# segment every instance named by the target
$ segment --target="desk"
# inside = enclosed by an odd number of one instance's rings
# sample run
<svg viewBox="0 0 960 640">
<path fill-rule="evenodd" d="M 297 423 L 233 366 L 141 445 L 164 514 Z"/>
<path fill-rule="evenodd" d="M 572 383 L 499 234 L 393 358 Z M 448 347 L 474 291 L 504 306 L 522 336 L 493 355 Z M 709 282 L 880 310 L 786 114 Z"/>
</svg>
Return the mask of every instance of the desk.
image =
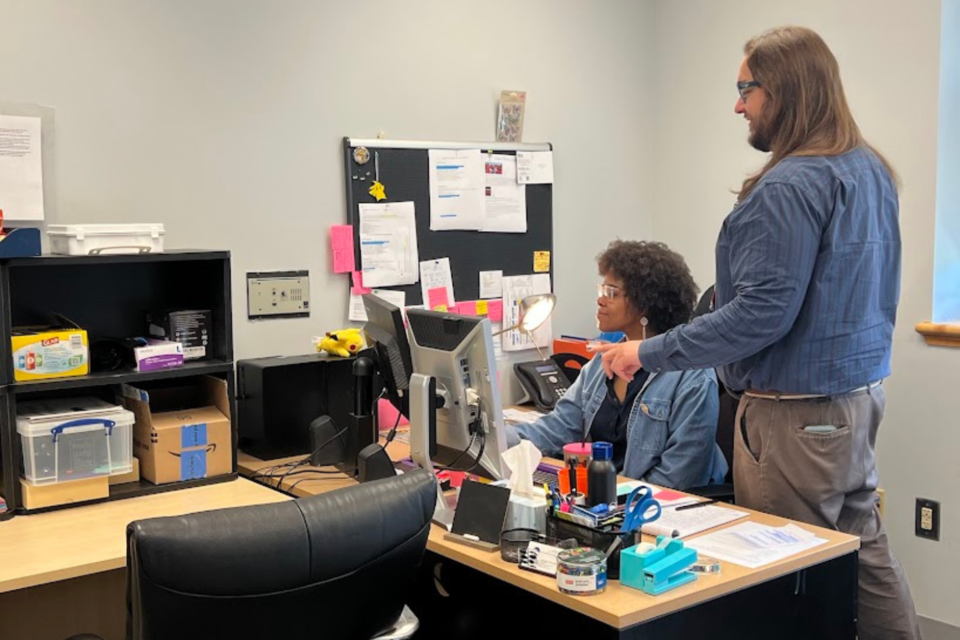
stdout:
<svg viewBox="0 0 960 640">
<path fill-rule="evenodd" d="M 796 637 L 855 638 L 858 537 L 803 524 L 828 543 L 756 570 L 724 563 L 720 576 L 701 576 L 691 583 L 655 597 L 611 581 L 604 595 L 579 598 L 558 592 L 555 579 L 526 571 L 502 560 L 498 553 L 490 553 L 443 539 L 444 529 L 434 524 L 429 535 L 426 584 L 432 584 L 432 568 L 447 559 L 467 569 L 465 581 L 478 585 L 473 596 L 464 600 L 483 605 L 467 616 L 478 637 L 496 630 L 518 632 L 517 628 L 494 625 L 482 633 L 476 629 L 496 616 L 482 615 L 505 607 L 537 616 L 548 616 L 557 630 L 582 629 L 595 637 L 640 638 L 707 637 L 699 635 L 709 633 L 711 638 L 790 637 L 791 615 L 801 618 L 806 627 L 793 626 Z M 287 478 L 279 488 L 301 497 L 336 489 L 354 482 L 346 477 L 332 475 L 315 479 Z M 247 477 L 272 465 L 297 460 L 303 456 L 265 462 L 238 452 L 238 468 Z M 748 510 L 752 521 L 779 526 L 791 521 L 781 518 Z M 406 456 L 405 445 L 395 442 L 390 447 L 391 458 L 398 459 Z M 451 609 L 449 601 L 435 600 L 429 607 L 431 614 L 441 609 Z M 535 618 L 541 632 L 544 617 Z M 420 616 L 425 628 L 429 623 L 427 616 Z M 715 627 L 723 623 L 725 632 Z"/>
<path fill-rule="evenodd" d="M 0 638 L 40 640 L 59 640 L 80 632 L 96 633 L 108 640 L 123 639 L 125 605 L 126 527 L 133 520 L 177 515 L 223 508 L 285 501 L 289 497 L 245 479 L 33 515 L 22 515 L 0 524 Z"/>
</svg>

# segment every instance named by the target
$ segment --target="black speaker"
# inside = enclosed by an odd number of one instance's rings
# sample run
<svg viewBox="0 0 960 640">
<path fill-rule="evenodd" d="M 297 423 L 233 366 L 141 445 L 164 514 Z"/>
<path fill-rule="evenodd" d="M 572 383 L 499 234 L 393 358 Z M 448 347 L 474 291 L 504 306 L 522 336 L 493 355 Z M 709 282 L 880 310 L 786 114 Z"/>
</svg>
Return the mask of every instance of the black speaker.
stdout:
<svg viewBox="0 0 960 640">
<path fill-rule="evenodd" d="M 396 475 L 394 466 L 385 449 L 378 442 L 367 446 L 361 450 L 358 456 L 358 478 L 360 483 L 364 482 L 392 477 Z"/>
<path fill-rule="evenodd" d="M 343 427 L 339 427 L 329 416 L 324 415 L 313 421 L 310 425 L 310 464 L 314 466 L 331 466 L 345 462 L 347 452 L 346 431 Z"/>
</svg>

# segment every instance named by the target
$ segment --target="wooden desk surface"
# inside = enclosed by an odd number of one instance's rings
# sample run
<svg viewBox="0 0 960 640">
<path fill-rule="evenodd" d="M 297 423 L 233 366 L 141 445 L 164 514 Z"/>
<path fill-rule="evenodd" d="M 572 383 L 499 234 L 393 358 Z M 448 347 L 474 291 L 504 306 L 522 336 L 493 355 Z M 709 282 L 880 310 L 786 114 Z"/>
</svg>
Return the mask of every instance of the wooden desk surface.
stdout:
<svg viewBox="0 0 960 640">
<path fill-rule="evenodd" d="M 855 551 L 859 548 L 859 538 L 806 524 L 796 523 L 826 540 L 826 544 L 758 569 L 751 569 L 723 562 L 720 575 L 700 575 L 696 581 L 657 596 L 650 596 L 638 590 L 623 586 L 617 581 L 609 581 L 606 592 L 597 596 L 579 597 L 563 594 L 557 588 L 554 578 L 519 569 L 518 565 L 503 561 L 498 552 L 490 553 L 443 539 L 445 530 L 437 525 L 432 527 L 428 542 L 429 550 L 548 599 L 619 629 L 625 628 L 821 563 Z M 308 475 L 284 479 L 279 488 L 299 497 L 317 494 L 354 484 L 354 480 L 341 475 L 324 476 L 313 479 Z M 301 456 L 272 461 L 263 461 L 238 451 L 238 466 L 242 475 L 250 475 L 281 463 L 299 460 Z M 788 524 L 790 520 L 737 507 L 750 513 L 751 521 L 777 526 Z M 408 449 L 403 443 L 393 442 L 388 453 L 395 459 L 406 457 Z M 272 479 L 274 485 L 280 479 Z"/>
<path fill-rule="evenodd" d="M 126 526 L 134 520 L 165 516 L 171 516 L 230 507 L 278 502 L 291 499 L 289 497 L 246 479 L 140 497 L 66 509 L 40 514 L 19 516 L 0 524 L 0 593 L 11 591 L 124 567 L 126 562 Z"/>
</svg>

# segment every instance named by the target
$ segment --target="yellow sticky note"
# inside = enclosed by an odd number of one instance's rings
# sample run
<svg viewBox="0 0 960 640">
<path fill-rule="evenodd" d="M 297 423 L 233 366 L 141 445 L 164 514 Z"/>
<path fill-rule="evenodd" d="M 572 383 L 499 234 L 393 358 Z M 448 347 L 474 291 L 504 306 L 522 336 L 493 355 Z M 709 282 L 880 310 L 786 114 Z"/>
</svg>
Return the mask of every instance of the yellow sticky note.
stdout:
<svg viewBox="0 0 960 640">
<path fill-rule="evenodd" d="M 442 305 L 437 305 L 432 309 L 435 311 L 443 312 L 447 312 L 449 310 L 448 309 L 447 305 L 444 305 L 440 304 Z"/>
<path fill-rule="evenodd" d="M 550 251 L 534 251 L 534 273 L 550 272 Z"/>
<path fill-rule="evenodd" d="M 477 300 L 476 305 L 477 315 L 484 316 L 488 314 L 488 300 Z"/>
<path fill-rule="evenodd" d="M 374 181 L 369 190 L 369 194 L 375 198 L 378 202 L 386 198 L 384 185 L 378 181 Z"/>
</svg>

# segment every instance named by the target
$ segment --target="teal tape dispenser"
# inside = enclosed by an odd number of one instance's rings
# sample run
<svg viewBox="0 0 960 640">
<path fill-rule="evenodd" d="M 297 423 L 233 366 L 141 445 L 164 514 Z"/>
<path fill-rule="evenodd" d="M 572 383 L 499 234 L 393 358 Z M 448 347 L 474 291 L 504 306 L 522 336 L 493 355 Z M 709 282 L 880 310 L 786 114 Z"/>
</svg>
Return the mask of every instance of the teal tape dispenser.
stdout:
<svg viewBox="0 0 960 640">
<path fill-rule="evenodd" d="M 696 549 L 685 547 L 682 540 L 662 536 L 658 536 L 656 545 L 644 544 L 636 545 L 623 550 L 620 557 L 620 581 L 623 585 L 641 590 L 652 595 L 658 595 L 696 579 L 697 575 L 688 570 L 698 559 Z"/>
</svg>

